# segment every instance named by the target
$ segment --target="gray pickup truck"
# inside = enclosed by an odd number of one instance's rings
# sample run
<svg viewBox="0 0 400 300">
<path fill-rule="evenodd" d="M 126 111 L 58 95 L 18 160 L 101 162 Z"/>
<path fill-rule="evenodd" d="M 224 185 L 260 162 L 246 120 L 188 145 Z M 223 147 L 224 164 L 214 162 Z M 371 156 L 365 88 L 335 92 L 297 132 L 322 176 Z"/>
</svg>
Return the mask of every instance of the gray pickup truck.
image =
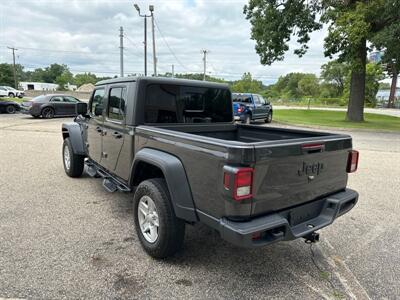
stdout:
<svg viewBox="0 0 400 300">
<path fill-rule="evenodd" d="M 79 177 L 85 169 L 90 176 L 103 178 L 103 186 L 108 192 L 120 191 L 133 193 L 134 216 L 135 226 L 140 242 L 148 254 L 157 258 L 163 258 L 174 254 L 183 244 L 186 224 L 201 222 L 218 231 L 222 238 L 238 246 L 247 247 L 258 247 L 302 237 L 311 242 L 316 241 L 319 237 L 316 231 L 330 224 L 338 217 L 346 213 L 354 207 L 358 199 L 358 193 L 347 188 L 348 173 L 356 171 L 358 162 L 358 152 L 352 149 L 352 138 L 347 135 L 288 129 L 234 123 L 230 90 L 227 85 L 208 82 L 144 77 L 130 77 L 102 81 L 97 84 L 88 105 L 82 103 L 78 105 L 79 116 L 71 123 L 63 123 L 62 128 L 63 146 L 62 151 L 65 173 L 72 177 Z"/>
</svg>

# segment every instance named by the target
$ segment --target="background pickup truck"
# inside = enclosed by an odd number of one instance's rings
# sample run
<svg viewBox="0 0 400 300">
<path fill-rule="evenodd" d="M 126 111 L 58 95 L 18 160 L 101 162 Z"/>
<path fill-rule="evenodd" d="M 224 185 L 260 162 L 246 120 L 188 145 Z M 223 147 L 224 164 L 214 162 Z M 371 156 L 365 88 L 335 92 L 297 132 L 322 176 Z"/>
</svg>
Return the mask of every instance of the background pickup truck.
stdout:
<svg viewBox="0 0 400 300">
<path fill-rule="evenodd" d="M 253 120 L 264 120 L 267 124 L 272 122 L 273 111 L 271 103 L 265 99 L 260 95 L 256 94 L 244 93 L 232 93 L 232 97 L 235 120 L 239 120 L 243 123 L 248 124 Z"/>
<path fill-rule="evenodd" d="M 234 123 L 233 118 L 231 94 L 227 85 L 206 82 L 144 77 L 131 77 L 102 81 L 97 84 L 88 106 L 83 103 L 78 104 L 78 112 L 82 114 L 74 122 L 62 124 L 64 170 L 70 177 L 79 177 L 87 165 L 86 173 L 94 177 L 102 177 L 104 187 L 109 191 L 134 192 L 133 198 L 135 227 L 142 246 L 153 257 L 161 258 L 173 255 L 183 244 L 185 225 L 201 222 L 217 230 L 223 239 L 241 247 L 258 247 L 281 241 L 304 237 L 310 240 L 315 239 L 315 231 L 330 224 L 338 217 L 352 209 L 358 200 L 358 193 L 346 187 L 348 174 L 357 170 L 358 152 L 353 150 L 351 137 L 347 135 L 275 128 Z"/>
</svg>

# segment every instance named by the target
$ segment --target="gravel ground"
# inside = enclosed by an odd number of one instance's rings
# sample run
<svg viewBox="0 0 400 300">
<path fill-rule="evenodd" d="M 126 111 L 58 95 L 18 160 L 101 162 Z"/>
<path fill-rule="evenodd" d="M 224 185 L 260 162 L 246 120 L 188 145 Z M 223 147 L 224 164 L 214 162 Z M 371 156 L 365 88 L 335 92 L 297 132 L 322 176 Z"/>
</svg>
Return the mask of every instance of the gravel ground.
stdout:
<svg viewBox="0 0 400 300">
<path fill-rule="evenodd" d="M 69 299 L 87 298 L 106 299 L 159 298 L 204 299 L 208 298 L 341 299 L 391 299 L 400 298 L 400 240 L 399 236 L 400 134 L 390 133 L 348 132 L 354 137 L 355 148 L 361 151 L 360 171 L 350 176 L 349 187 L 360 191 L 360 199 L 356 208 L 329 227 L 321 231 L 321 242 L 311 247 L 301 240 L 275 244 L 264 249 L 248 250 L 236 248 L 222 241 L 216 233 L 202 225 L 188 226 L 184 251 L 170 260 L 158 261 L 147 256 L 141 248 L 134 232 L 131 204 L 132 195 L 119 193 L 110 194 L 102 188 L 101 181 L 85 176 L 77 180 L 65 176 L 62 165 L 60 124 L 70 119 L 36 120 L 24 115 L 0 115 L 0 298 Z"/>
</svg>

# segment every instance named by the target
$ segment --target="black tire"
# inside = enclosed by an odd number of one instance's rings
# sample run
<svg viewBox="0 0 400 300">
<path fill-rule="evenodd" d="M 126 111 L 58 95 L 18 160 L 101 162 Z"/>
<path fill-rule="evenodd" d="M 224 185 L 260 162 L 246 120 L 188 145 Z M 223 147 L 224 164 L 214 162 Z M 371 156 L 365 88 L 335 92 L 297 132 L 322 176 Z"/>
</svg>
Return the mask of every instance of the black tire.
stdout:
<svg viewBox="0 0 400 300">
<path fill-rule="evenodd" d="M 185 232 L 185 222 L 175 216 L 168 189 L 165 180 L 160 178 L 153 178 L 155 179 L 146 180 L 139 184 L 134 195 L 133 206 L 134 204 L 134 218 L 136 231 L 142 246 L 147 253 L 154 258 L 165 258 L 173 255 L 182 248 Z M 146 240 L 139 223 L 139 217 L 138 213 L 139 209 L 139 203 L 145 196 L 149 197 L 154 203 L 159 225 L 157 229 L 157 238 L 153 243 Z"/>
<path fill-rule="evenodd" d="M 16 110 L 16 107 L 13 105 L 7 105 L 5 109 L 8 114 L 15 114 Z"/>
<path fill-rule="evenodd" d="M 246 114 L 242 122 L 242 123 L 246 124 L 250 124 L 251 122 L 251 118 L 250 114 Z"/>
<path fill-rule="evenodd" d="M 15 94 L 11 92 L 7 95 L 10 97 L 14 98 L 15 96 Z"/>
<path fill-rule="evenodd" d="M 43 109 L 41 113 L 42 117 L 46 119 L 50 119 L 54 117 L 55 113 L 53 108 L 49 107 L 47 107 Z"/>
<path fill-rule="evenodd" d="M 266 120 L 265 118 L 265 123 L 271 123 L 272 121 L 272 113 L 273 112 L 269 111 Z"/>
<path fill-rule="evenodd" d="M 66 174 L 70 177 L 76 178 L 81 176 L 83 172 L 84 168 L 84 156 L 75 154 L 74 155 L 70 140 L 71 139 L 67 138 L 64 141 L 62 149 L 62 153 L 64 169 Z M 68 151 L 69 155 L 69 166 L 66 160 L 66 151 Z"/>
</svg>

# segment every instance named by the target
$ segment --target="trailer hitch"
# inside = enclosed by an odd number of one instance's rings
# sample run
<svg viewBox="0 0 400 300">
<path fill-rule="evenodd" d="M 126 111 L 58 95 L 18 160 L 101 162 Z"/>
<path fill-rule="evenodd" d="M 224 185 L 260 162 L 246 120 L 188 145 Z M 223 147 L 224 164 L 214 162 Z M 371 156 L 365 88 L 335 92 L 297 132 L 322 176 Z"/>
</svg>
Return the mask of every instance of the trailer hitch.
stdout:
<svg viewBox="0 0 400 300">
<path fill-rule="evenodd" d="M 315 232 L 313 232 L 303 237 L 305 239 L 305 243 L 310 244 L 315 243 L 319 241 L 319 237 L 320 237 L 319 233 Z"/>
</svg>

